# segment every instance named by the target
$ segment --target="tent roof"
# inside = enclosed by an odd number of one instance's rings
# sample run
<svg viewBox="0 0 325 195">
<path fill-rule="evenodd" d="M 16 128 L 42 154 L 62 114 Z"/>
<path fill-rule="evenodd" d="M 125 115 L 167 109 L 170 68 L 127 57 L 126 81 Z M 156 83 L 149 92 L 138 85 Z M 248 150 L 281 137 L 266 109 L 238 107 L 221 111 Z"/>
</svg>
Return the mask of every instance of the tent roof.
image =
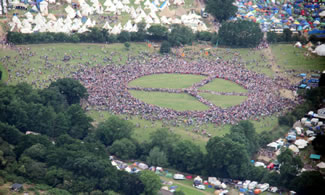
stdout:
<svg viewBox="0 0 325 195">
<path fill-rule="evenodd" d="M 310 157 L 310 159 L 319 160 L 321 156 L 316 154 L 311 154 Z"/>
</svg>

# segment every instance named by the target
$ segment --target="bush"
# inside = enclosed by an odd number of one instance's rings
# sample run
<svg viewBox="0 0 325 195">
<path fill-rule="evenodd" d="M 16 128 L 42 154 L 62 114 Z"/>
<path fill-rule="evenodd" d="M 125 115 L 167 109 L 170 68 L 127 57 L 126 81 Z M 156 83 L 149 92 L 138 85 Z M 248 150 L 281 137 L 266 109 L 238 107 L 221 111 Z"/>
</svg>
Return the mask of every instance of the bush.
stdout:
<svg viewBox="0 0 325 195">
<path fill-rule="evenodd" d="M 165 54 L 165 53 L 169 53 L 171 49 L 171 44 L 167 41 L 163 41 L 160 48 L 160 53 Z"/>
<path fill-rule="evenodd" d="M 174 46 L 178 46 L 187 44 L 191 45 L 193 40 L 194 40 L 194 35 L 191 29 L 185 26 L 179 25 L 173 25 L 172 28 L 171 32 L 168 36 L 168 40 L 171 45 Z"/>
<path fill-rule="evenodd" d="M 131 36 L 129 32 L 125 31 L 122 31 L 118 36 L 117 38 L 120 42 L 125 43 L 123 42 L 127 42 L 131 40 Z"/>
<path fill-rule="evenodd" d="M 197 32 L 196 35 L 196 39 L 199 40 L 206 41 L 210 41 L 212 38 L 213 34 L 210 32 L 206 32 L 206 31 L 204 32 Z"/>
</svg>

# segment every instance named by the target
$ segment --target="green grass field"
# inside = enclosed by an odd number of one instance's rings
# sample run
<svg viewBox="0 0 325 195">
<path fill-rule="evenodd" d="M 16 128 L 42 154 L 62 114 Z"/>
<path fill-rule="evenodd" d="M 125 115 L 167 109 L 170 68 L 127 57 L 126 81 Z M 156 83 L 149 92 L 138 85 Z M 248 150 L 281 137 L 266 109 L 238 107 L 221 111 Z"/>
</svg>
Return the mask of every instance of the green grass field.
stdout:
<svg viewBox="0 0 325 195">
<path fill-rule="evenodd" d="M 132 86 L 142 87 L 151 88 L 163 88 L 178 89 L 190 87 L 193 84 L 205 78 L 204 76 L 198 75 L 178 74 L 155 74 L 151 75 L 145 76 L 132 81 L 127 85 Z"/>
<path fill-rule="evenodd" d="M 246 89 L 239 85 L 233 82 L 227 80 L 221 79 L 214 79 L 213 81 L 205 85 L 198 89 L 204 90 L 208 90 L 218 92 L 239 92 L 246 93 L 247 91 Z"/>
<path fill-rule="evenodd" d="M 276 62 L 281 68 L 282 69 L 294 69 L 298 71 L 302 71 L 315 70 L 323 71 L 325 68 L 325 57 L 321 57 L 313 55 L 305 56 L 304 54 L 306 53 L 306 49 L 302 48 L 296 48 L 292 46 L 294 45 L 288 44 L 277 44 L 271 46 L 272 52 L 275 57 L 276 61 Z"/>
<path fill-rule="evenodd" d="M 226 108 L 240 104 L 244 101 L 245 101 L 247 97 L 245 96 L 227 96 L 215 95 L 208 93 L 200 93 L 201 96 L 208 100 L 215 105 L 220 107 L 222 108 Z"/>
<path fill-rule="evenodd" d="M 151 92 L 139 91 L 129 90 L 132 96 L 146 103 L 156 105 L 162 107 L 173 109 L 179 111 L 193 110 L 197 110 L 199 111 L 208 109 L 209 107 L 203 104 L 198 101 L 193 97 L 187 94 L 183 93 L 177 94 L 179 93 L 173 93 L 155 92 Z"/>
<path fill-rule="evenodd" d="M 140 52 L 152 52 L 153 50 L 148 48 L 145 43 L 139 43 L 135 44 L 131 43 L 130 51 L 126 51 L 124 44 L 78 44 L 67 43 L 63 44 L 48 44 L 26 45 L 20 45 L 21 48 L 29 48 L 29 51 L 34 55 L 28 59 L 23 60 L 19 58 L 19 52 L 12 50 L 0 50 L 0 57 L 6 56 L 10 56 L 11 62 L 7 68 L 11 71 L 9 81 L 10 84 L 15 84 L 19 82 L 23 82 L 32 83 L 32 81 L 36 81 L 38 87 L 44 87 L 48 85 L 50 79 L 69 76 L 70 73 L 79 69 L 81 64 L 89 66 L 113 64 L 120 65 L 125 64 L 129 57 L 138 56 Z M 17 72 L 21 72 L 29 69 L 33 70 L 30 74 L 23 77 L 17 77 L 15 76 Z M 71 60 L 63 63 L 63 59 L 65 55 L 71 56 Z M 45 56 L 50 64 L 46 65 Z"/>
</svg>

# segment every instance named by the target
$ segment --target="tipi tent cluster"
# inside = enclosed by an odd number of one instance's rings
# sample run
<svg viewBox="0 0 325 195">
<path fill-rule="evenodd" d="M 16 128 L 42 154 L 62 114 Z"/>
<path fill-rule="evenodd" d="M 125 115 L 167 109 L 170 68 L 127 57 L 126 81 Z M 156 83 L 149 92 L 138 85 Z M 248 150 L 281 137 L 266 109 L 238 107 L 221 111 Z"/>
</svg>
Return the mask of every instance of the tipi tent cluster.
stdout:
<svg viewBox="0 0 325 195">
<path fill-rule="evenodd" d="M 112 14 L 117 15 L 124 13 L 130 16 L 129 20 L 123 25 L 120 23 L 109 23 L 107 20 L 102 26 L 97 23 L 97 26 L 108 30 L 109 33 L 114 34 L 118 34 L 123 31 L 134 32 L 138 31 L 137 23 L 143 22 L 146 24 L 145 28 L 147 29 L 154 24 L 166 25 L 177 24 L 183 24 L 191 28 L 194 32 L 199 31 L 207 31 L 209 30 L 202 20 L 201 16 L 194 13 L 189 13 L 178 18 L 176 17 L 173 18 L 164 16 L 160 17 L 158 12 L 171 5 L 170 4 L 169 0 L 134 0 L 134 7 L 129 0 L 106 0 L 103 5 L 97 0 L 90 0 L 86 2 L 86 0 L 66 0 L 64 11 L 65 13 L 65 17 L 57 17 L 49 11 L 49 4 L 55 4 L 57 0 L 44 0 L 39 3 L 39 10 L 35 5 L 30 9 L 34 12 L 38 12 L 38 14 L 34 15 L 30 12 L 26 12 L 23 16 L 13 16 L 11 22 L 9 23 L 11 31 L 16 31 L 24 33 L 43 32 L 60 32 L 67 33 L 76 32 L 81 33 L 89 31 L 89 28 L 96 27 L 96 20 L 92 19 L 92 15 Z M 172 4 L 179 5 L 184 4 L 184 0 L 174 0 Z M 75 3 L 79 5 L 73 8 Z"/>
</svg>

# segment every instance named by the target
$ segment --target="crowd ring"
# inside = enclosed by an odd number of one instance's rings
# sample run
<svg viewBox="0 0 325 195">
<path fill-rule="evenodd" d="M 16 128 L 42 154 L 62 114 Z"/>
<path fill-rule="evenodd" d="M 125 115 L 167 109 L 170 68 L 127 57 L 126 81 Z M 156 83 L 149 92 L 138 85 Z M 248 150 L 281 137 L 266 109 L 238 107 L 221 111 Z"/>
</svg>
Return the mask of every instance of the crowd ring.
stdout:
<svg viewBox="0 0 325 195">
<path fill-rule="evenodd" d="M 83 68 L 74 73 L 74 78 L 78 79 L 87 88 L 89 95 L 86 106 L 103 110 L 107 110 L 115 114 L 119 114 L 134 115 L 147 120 L 169 120 L 188 119 L 195 120 L 199 122 L 211 122 L 217 124 L 234 124 L 241 120 L 256 119 L 262 116 L 268 116 L 282 111 L 287 108 L 292 108 L 296 105 L 295 101 L 281 96 L 278 90 L 283 89 L 294 91 L 294 87 L 286 79 L 279 77 L 270 78 L 265 75 L 250 71 L 235 61 L 229 60 L 214 60 L 202 59 L 190 62 L 180 58 L 176 58 L 172 56 L 163 56 L 155 54 L 151 54 L 149 62 L 138 60 L 129 60 L 127 64 L 122 66 L 108 65 Z M 133 97 L 128 90 L 161 91 L 171 93 L 187 93 L 195 98 L 199 101 L 209 106 L 209 109 L 201 111 L 178 111 L 149 104 Z M 247 93 L 217 93 L 217 95 L 243 95 L 247 96 L 247 100 L 240 104 L 224 109 L 214 105 L 210 102 L 199 95 L 199 88 L 216 78 L 232 81 L 247 89 Z M 172 73 L 201 75 L 206 76 L 206 78 L 188 88 L 179 90 L 171 89 L 142 88 L 138 87 L 128 87 L 129 82 L 143 76 L 164 73 Z"/>
</svg>

